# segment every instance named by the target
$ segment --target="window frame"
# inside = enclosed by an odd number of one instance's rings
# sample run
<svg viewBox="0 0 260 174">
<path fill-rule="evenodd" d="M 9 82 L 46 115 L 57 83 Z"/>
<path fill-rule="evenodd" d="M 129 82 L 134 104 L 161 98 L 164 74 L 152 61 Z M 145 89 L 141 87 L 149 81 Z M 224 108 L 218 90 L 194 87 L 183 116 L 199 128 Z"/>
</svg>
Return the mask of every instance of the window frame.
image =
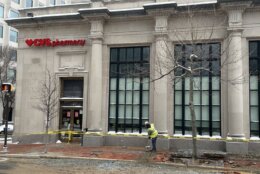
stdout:
<svg viewBox="0 0 260 174">
<path fill-rule="evenodd" d="M 221 83 L 220 78 L 221 74 L 218 72 L 214 75 L 211 73 L 207 72 L 205 74 L 202 72 L 194 75 L 194 79 L 199 77 L 199 86 L 198 91 L 194 89 L 193 93 L 198 92 L 199 94 L 199 104 L 195 104 L 195 107 L 199 107 L 199 111 L 200 115 L 195 116 L 200 119 L 196 119 L 197 131 L 199 135 L 205 135 L 214 136 L 213 133 L 216 132 L 220 133 L 217 136 L 221 136 Z M 189 91 L 185 85 L 186 78 L 182 79 L 177 79 L 180 80 L 174 83 L 181 83 L 178 90 L 174 84 L 174 98 L 173 96 L 174 104 L 174 134 L 178 134 L 181 132 L 182 135 L 187 135 L 186 131 L 187 132 L 192 132 L 191 127 L 191 120 L 187 119 L 188 115 L 185 114 L 185 108 L 189 110 L 188 104 L 186 100 L 185 93 Z M 187 58 L 185 58 L 188 48 L 192 46 L 193 52 L 195 47 L 201 47 L 201 51 L 203 50 L 203 46 L 209 46 L 208 51 L 208 57 L 206 54 L 206 59 L 196 61 L 200 62 L 201 67 L 203 63 L 207 63 L 207 64 L 212 71 L 213 66 L 213 62 L 218 62 L 219 66 L 219 70 L 220 72 L 220 68 L 221 54 L 220 56 L 221 44 L 218 42 L 213 42 L 211 43 L 203 43 L 191 45 L 189 44 L 176 44 L 174 47 L 175 59 L 178 59 L 177 54 L 180 54 L 180 61 L 183 66 L 188 63 Z M 219 107 L 219 116 L 218 121 L 213 121 L 213 110 L 216 106 Z M 219 98 L 218 104 L 214 104 L 212 95 L 214 91 L 218 93 L 218 100 Z M 219 78 L 219 85 L 217 89 L 213 89 L 213 78 Z M 218 45 L 219 51 L 219 55 L 215 57 L 213 53 L 213 45 Z M 203 120 L 203 108 L 208 108 L 208 120 Z M 208 80 L 208 89 L 203 89 L 203 77 L 206 77 Z M 179 92 L 181 95 L 181 103 L 176 104 L 176 94 Z M 207 95 L 208 93 L 208 103 L 203 105 L 203 93 Z M 176 110 L 181 108 L 181 118 L 177 118 L 178 116 Z M 218 125 L 217 131 L 214 132 L 214 122 Z M 207 125 L 206 121 L 208 122 L 208 126 L 204 128 L 204 121 Z M 205 134 L 205 130 L 204 132 L 203 129 L 208 129 L 208 134 Z M 179 70 L 180 73 L 183 74 L 185 70 L 181 69 L 183 70 Z M 203 52 L 201 53 L 201 57 L 205 56 Z M 178 50 L 182 53 L 181 54 L 175 50 Z M 189 85 L 189 80 L 187 83 L 186 85 Z M 195 95 L 194 100 L 195 102 Z"/>
<path fill-rule="evenodd" d="M 260 79 L 259 81 L 260 73 L 260 40 L 252 40 L 254 41 L 249 41 L 249 80 L 249 103 L 250 127 L 250 137 L 256 137 L 254 136 L 260 137 L 260 111 L 259 113 L 260 106 L 259 108 L 260 100 Z M 253 107 L 258 109 L 258 122 L 259 123 L 255 122 L 258 126 L 258 130 L 254 131 L 253 129 L 252 131 L 252 124 L 254 123 L 252 120 L 252 112 L 251 108 Z M 257 83 L 257 89 L 251 89 L 251 78 L 256 76 L 258 80 Z M 257 105 L 252 105 L 251 91 L 252 92 L 257 92 Z M 251 46 L 252 43 L 256 43 L 257 49 L 256 55 L 252 55 L 252 53 L 255 51 L 250 49 L 252 49 Z M 254 72 L 252 72 L 252 65 L 257 66 L 253 68 L 253 70 L 256 69 L 256 71 Z M 256 136 L 254 132 L 259 133 Z M 256 62 L 258 63 L 255 63 Z"/>
<path fill-rule="evenodd" d="M 108 131 L 123 132 L 129 132 L 129 131 L 133 133 L 138 131 L 140 133 L 145 131 L 144 123 L 149 120 L 149 111 L 150 85 L 146 86 L 143 83 L 135 82 L 138 78 L 141 81 L 149 79 L 148 80 L 149 83 L 150 73 L 149 61 L 150 57 L 150 46 L 137 46 L 133 47 L 110 47 L 110 61 L 109 84 L 108 123 Z M 146 73 L 135 74 L 136 68 L 135 70 L 135 66 L 143 68 L 148 71 L 141 71 Z M 135 54 L 138 48 L 141 52 L 139 53 L 140 59 L 135 61 Z M 124 107 L 123 112 L 124 110 L 123 118 L 120 117 L 119 111 L 120 107 Z M 116 84 L 115 89 L 111 89 L 112 87 L 111 80 L 115 80 Z M 127 113 L 127 105 L 131 110 L 131 119 Z M 110 111 L 114 107 L 115 114 L 115 118 L 112 117 Z M 143 110 L 146 106 L 147 118 L 142 114 Z M 127 94 L 130 94 L 131 101 L 129 104 L 127 101 Z M 120 84 L 124 80 L 124 89 L 120 89 Z M 112 91 L 115 95 L 113 102 L 115 99 L 115 103 L 111 103 L 112 101 Z M 139 110 L 138 111 L 138 118 L 135 117 L 135 109 Z M 124 66 L 127 67 L 127 72 L 128 73 L 124 74 Z M 117 55 L 114 58 L 113 54 L 113 49 Z M 130 81 L 131 88 L 126 85 Z M 137 89 L 134 84 L 138 84 L 139 86 Z M 129 68 L 131 72 L 134 72 L 133 74 L 128 72 Z M 146 92 L 146 98 L 144 98 L 144 92 Z M 120 93 L 124 95 L 124 97 L 120 97 Z M 121 98 L 125 99 L 121 104 Z M 146 99 L 149 103 L 143 103 Z M 131 51 L 132 48 L 133 52 L 130 54 L 129 50 Z M 123 128 L 119 127 L 123 124 Z M 130 62 L 129 59 L 133 59 Z M 110 121 L 114 119 L 114 122 Z M 122 54 L 125 56 L 120 56 Z M 114 123 L 114 128 L 112 127 Z M 122 51 L 125 50 L 125 53 Z M 123 120 L 123 123 L 120 121 Z M 115 70 L 116 72 L 112 71 Z M 144 54 L 147 53 L 147 55 Z M 145 65 L 148 64 L 148 66 Z"/>
</svg>

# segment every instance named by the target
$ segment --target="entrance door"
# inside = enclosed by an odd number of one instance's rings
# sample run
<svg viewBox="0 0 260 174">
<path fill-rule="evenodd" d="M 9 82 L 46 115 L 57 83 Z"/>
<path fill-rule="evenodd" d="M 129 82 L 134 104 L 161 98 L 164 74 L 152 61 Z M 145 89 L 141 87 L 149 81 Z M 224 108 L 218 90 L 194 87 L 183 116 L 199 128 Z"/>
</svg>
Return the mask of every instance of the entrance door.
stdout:
<svg viewBox="0 0 260 174">
<path fill-rule="evenodd" d="M 80 109 L 62 109 L 62 116 L 61 129 L 62 131 L 60 139 L 64 142 L 80 142 L 82 126 L 82 110 Z"/>
</svg>

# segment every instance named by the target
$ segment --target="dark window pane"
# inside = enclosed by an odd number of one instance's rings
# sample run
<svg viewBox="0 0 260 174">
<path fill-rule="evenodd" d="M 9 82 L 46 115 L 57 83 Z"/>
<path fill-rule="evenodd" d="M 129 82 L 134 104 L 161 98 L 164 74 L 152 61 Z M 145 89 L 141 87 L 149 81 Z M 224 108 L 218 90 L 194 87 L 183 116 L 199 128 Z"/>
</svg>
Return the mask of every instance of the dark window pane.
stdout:
<svg viewBox="0 0 260 174">
<path fill-rule="evenodd" d="M 127 48 L 127 60 L 128 62 L 132 62 L 134 57 L 134 49 L 132 48 Z"/>
<path fill-rule="evenodd" d="M 219 61 L 212 61 L 212 69 L 211 70 L 214 75 L 219 75 L 220 73 L 220 69 L 221 71 Z"/>
<path fill-rule="evenodd" d="M 110 58 L 111 56 L 111 62 L 117 62 L 118 61 L 117 58 L 118 57 L 117 53 L 117 49 L 111 49 L 111 53 Z"/>
<path fill-rule="evenodd" d="M 249 67 L 250 71 L 250 74 L 258 74 L 259 70 L 258 69 L 258 61 L 255 59 L 250 59 Z"/>
<path fill-rule="evenodd" d="M 211 46 L 212 54 L 212 58 L 215 59 L 220 59 L 220 53 L 221 55 L 220 49 L 220 45 L 218 44 L 212 44 Z"/>
<path fill-rule="evenodd" d="M 82 98 L 83 96 L 83 80 L 64 80 L 63 93 L 63 97 L 71 97 L 73 98 L 78 97 Z"/>
<path fill-rule="evenodd" d="M 141 59 L 141 48 L 134 48 L 134 61 L 140 61 Z"/>
<path fill-rule="evenodd" d="M 124 48 L 120 48 L 119 51 L 119 61 L 126 61 L 126 49 Z"/>
<path fill-rule="evenodd" d="M 204 44 L 206 45 L 202 45 L 202 59 L 208 61 L 208 60 L 210 56 L 209 49 L 210 45 L 208 44 Z"/>
<path fill-rule="evenodd" d="M 143 60 L 145 61 L 149 61 L 150 50 L 149 47 L 144 47 L 143 50 Z"/>
<path fill-rule="evenodd" d="M 118 75 L 117 68 L 117 64 L 111 64 L 110 67 L 110 76 L 117 76 Z"/>
<path fill-rule="evenodd" d="M 258 55 L 258 42 L 249 42 L 249 51 L 250 57 L 257 57 Z"/>
</svg>

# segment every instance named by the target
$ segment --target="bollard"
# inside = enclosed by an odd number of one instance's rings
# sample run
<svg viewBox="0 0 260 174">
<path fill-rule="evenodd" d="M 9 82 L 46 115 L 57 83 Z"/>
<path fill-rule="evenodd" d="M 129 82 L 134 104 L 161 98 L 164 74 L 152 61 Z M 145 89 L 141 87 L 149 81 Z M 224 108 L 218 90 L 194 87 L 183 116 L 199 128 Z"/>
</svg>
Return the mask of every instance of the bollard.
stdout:
<svg viewBox="0 0 260 174">
<path fill-rule="evenodd" d="M 89 128 L 86 128 L 82 130 L 81 133 L 81 146 L 83 146 L 84 142 L 84 135 L 86 131 L 87 133 L 88 129 Z"/>
</svg>

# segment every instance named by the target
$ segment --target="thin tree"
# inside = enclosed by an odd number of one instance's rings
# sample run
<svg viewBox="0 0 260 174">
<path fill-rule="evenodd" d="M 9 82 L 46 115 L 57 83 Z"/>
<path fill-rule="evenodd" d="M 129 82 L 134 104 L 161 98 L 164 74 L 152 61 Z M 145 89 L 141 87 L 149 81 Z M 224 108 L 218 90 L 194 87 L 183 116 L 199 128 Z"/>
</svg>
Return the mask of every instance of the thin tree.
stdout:
<svg viewBox="0 0 260 174">
<path fill-rule="evenodd" d="M 8 46 L 3 46 L 5 47 L 0 47 L 0 85 L 4 83 L 10 83 L 14 85 L 15 85 L 16 81 L 16 49 Z M 3 91 L 1 91 L 0 94 L 0 99 L 2 104 L 3 112 L 3 117 L 4 115 L 4 108 L 6 108 L 7 104 L 5 99 L 5 95 Z M 13 106 L 15 99 L 15 91 L 12 91 L 9 95 L 9 105 L 12 106 Z M 8 121 L 8 118 L 2 118 L 4 119 L 2 120 L 4 123 L 4 120 Z M 8 115 L 6 116 L 8 117 Z"/>
<path fill-rule="evenodd" d="M 227 18 L 223 15 L 222 21 L 214 20 L 210 21 L 206 24 L 203 20 L 206 15 L 211 16 L 213 15 L 217 20 L 220 14 L 214 10 L 208 10 L 197 8 L 194 6 L 187 6 L 180 12 L 183 18 L 182 22 L 184 27 L 181 29 L 174 29 L 167 32 L 171 33 L 174 36 L 176 45 L 181 46 L 178 48 L 183 48 L 183 46 L 188 46 L 191 51 L 186 51 L 181 49 L 177 50 L 172 48 L 167 38 L 161 44 L 161 49 L 164 49 L 162 54 L 157 54 L 155 62 L 155 70 L 157 74 L 150 82 L 154 82 L 163 78 L 171 79 L 173 86 L 177 83 L 185 79 L 189 79 L 189 106 L 191 118 L 192 138 L 192 158 L 194 163 L 197 156 L 197 138 L 196 115 L 194 107 L 194 90 L 197 86 L 194 76 L 200 75 L 202 73 L 206 73 L 215 75 L 220 74 L 223 69 L 229 64 L 235 63 L 238 60 L 230 60 L 226 59 L 221 61 L 218 71 L 213 69 L 212 64 L 208 63 L 214 56 L 210 53 L 205 52 L 200 45 L 207 45 L 211 44 L 214 37 L 215 31 L 216 33 L 215 26 L 225 26 L 227 22 Z M 225 48 L 222 47 L 221 50 L 217 50 L 217 57 L 221 57 L 226 54 L 231 40 L 227 31 L 223 37 L 226 42 Z M 242 73 L 235 79 L 228 79 L 232 83 L 236 83 L 238 79 L 240 84 L 243 77 Z M 208 56 L 205 57 L 206 53 Z"/>
<path fill-rule="evenodd" d="M 57 106 L 59 102 L 59 99 L 57 93 L 58 89 L 58 85 L 55 77 L 48 69 L 46 72 L 46 76 L 44 80 L 40 82 L 39 91 L 38 89 L 39 97 L 39 102 L 36 108 L 44 113 L 45 121 L 45 148 L 44 153 L 47 153 L 48 151 L 48 146 L 47 148 L 49 141 L 49 134 L 48 134 L 51 121 L 53 119 L 57 116 Z"/>
</svg>

